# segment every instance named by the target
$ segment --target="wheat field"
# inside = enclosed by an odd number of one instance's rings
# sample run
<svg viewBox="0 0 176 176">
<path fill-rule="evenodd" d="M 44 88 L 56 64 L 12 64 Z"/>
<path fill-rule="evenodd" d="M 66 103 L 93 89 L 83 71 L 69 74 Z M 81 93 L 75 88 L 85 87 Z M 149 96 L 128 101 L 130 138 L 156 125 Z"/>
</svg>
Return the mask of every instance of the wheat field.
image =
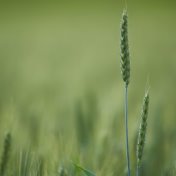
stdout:
<svg viewBox="0 0 176 176">
<path fill-rule="evenodd" d="M 97 176 L 120 176 L 127 175 L 127 169 L 125 151 L 124 104 L 124 84 L 121 77 L 120 62 L 120 20 L 125 5 L 123 1 L 106 0 L 102 1 L 74 1 L 46 2 L 1 2 L 0 9 L 0 176 L 81 176 L 86 174 L 79 166 L 92 172 Z M 128 3 L 130 60 L 131 64 L 130 84 L 128 89 L 129 101 L 129 140 L 131 163 L 131 175 L 135 175 L 136 169 L 136 150 L 138 131 L 140 123 L 141 109 L 143 99 L 146 88 L 150 83 L 150 104 L 145 145 L 141 168 L 141 176 L 176 176 L 176 153 L 175 149 L 176 143 L 175 111 L 176 101 L 174 93 L 176 86 L 175 80 L 176 70 L 176 38 L 175 34 L 176 28 L 176 4 L 173 0 L 163 1 L 141 1 L 136 0 Z"/>
</svg>

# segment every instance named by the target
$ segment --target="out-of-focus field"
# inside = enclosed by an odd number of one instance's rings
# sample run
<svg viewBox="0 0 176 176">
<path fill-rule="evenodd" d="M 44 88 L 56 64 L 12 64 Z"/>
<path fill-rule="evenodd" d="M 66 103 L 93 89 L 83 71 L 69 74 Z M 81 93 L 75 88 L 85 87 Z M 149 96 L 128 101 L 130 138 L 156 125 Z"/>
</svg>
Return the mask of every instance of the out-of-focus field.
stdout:
<svg viewBox="0 0 176 176">
<path fill-rule="evenodd" d="M 0 18 L 0 143 L 3 147 L 3 137 L 6 132 L 10 132 L 12 136 L 11 163 L 17 163 L 16 159 L 21 151 L 30 151 L 44 160 L 45 175 L 56 175 L 57 167 L 61 166 L 66 168 L 70 174 L 72 162 L 77 163 L 93 171 L 99 176 L 106 176 L 125 175 L 126 162 L 125 156 L 124 115 L 123 103 L 124 87 L 120 73 L 120 28 L 120 20 L 124 5 L 122 2 L 109 1 L 101 2 L 88 1 L 90 2 L 46 3 L 36 3 L 24 4 L 18 3 L 1 5 Z M 131 62 L 131 78 L 129 88 L 129 118 L 130 142 L 132 165 L 132 173 L 136 167 L 136 138 L 139 125 L 142 100 L 149 81 L 150 87 L 150 107 L 147 136 L 142 167 L 143 176 L 176 175 L 176 128 L 175 124 L 176 112 L 176 98 L 175 94 L 176 86 L 176 5 L 174 1 L 161 1 L 151 2 L 135 1 L 128 4 L 129 24 L 129 35 Z M 13 171 L 13 164 L 9 165 L 9 170 Z"/>
</svg>

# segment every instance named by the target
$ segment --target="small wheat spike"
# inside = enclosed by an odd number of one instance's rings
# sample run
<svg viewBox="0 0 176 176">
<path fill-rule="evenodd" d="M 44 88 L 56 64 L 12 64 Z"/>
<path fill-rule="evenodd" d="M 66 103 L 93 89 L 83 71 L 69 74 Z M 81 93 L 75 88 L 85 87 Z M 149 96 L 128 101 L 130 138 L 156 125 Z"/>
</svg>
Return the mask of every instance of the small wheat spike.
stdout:
<svg viewBox="0 0 176 176">
<path fill-rule="evenodd" d="M 139 171 L 141 164 L 143 153 L 145 142 L 146 133 L 147 127 L 147 119 L 148 115 L 149 103 L 149 95 L 148 91 L 147 91 L 144 98 L 143 103 L 141 115 L 141 122 L 139 130 L 138 138 L 137 149 L 137 176 L 139 175 Z"/>
<path fill-rule="evenodd" d="M 124 10 L 122 15 L 121 26 L 121 69 L 122 77 L 124 81 L 126 84 L 126 86 L 128 86 L 130 79 L 130 60 L 129 53 L 128 36 L 128 19 L 127 12 L 128 11 Z"/>
<path fill-rule="evenodd" d="M 11 146 L 11 134 L 9 133 L 7 133 L 4 140 L 4 144 L 3 151 L 1 159 L 0 170 L 0 176 L 4 176 L 8 162 L 9 158 L 9 154 Z"/>
</svg>

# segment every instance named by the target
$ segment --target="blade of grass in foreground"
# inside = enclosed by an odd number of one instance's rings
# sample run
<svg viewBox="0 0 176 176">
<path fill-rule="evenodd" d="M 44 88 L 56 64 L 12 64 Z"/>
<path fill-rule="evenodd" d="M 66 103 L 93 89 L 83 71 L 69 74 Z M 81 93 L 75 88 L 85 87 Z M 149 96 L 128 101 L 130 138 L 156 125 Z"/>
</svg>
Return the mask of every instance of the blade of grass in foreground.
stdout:
<svg viewBox="0 0 176 176">
<path fill-rule="evenodd" d="M 80 166 L 76 164 L 73 165 L 78 169 L 79 169 L 83 172 L 88 176 L 97 176 L 95 174 L 88 170 L 83 168 L 83 167 Z"/>
</svg>

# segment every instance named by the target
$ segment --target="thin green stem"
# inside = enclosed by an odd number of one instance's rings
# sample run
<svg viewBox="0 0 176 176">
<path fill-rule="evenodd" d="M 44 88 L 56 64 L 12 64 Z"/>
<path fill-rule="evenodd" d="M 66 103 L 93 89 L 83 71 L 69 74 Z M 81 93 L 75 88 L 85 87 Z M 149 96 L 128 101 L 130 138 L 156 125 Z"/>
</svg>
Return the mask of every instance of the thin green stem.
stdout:
<svg viewBox="0 0 176 176">
<path fill-rule="evenodd" d="M 140 174 L 140 169 L 137 165 L 136 174 L 136 176 L 139 176 Z"/>
<path fill-rule="evenodd" d="M 126 156 L 127 160 L 128 172 L 128 176 L 132 175 L 130 173 L 130 160 L 129 149 L 128 134 L 128 86 L 126 83 L 125 88 L 125 124 L 126 138 Z"/>
</svg>

